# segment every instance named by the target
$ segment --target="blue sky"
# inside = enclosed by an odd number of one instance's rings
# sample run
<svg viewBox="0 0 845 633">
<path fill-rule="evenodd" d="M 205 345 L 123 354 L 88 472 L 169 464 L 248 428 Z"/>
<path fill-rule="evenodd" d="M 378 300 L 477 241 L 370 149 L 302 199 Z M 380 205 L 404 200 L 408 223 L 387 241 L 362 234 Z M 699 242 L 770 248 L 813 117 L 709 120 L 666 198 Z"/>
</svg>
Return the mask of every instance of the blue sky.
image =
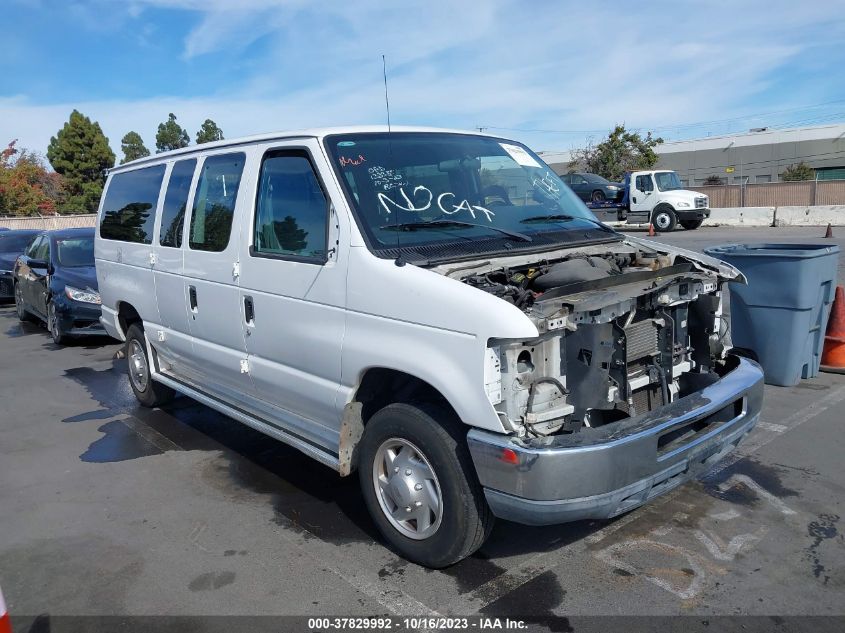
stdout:
<svg viewBox="0 0 845 633">
<path fill-rule="evenodd" d="M 537 150 L 566 150 L 600 136 L 617 122 L 675 139 L 744 130 L 758 126 L 845 122 L 845 0 L 814 1 L 568 2 L 504 0 L 379 2 L 371 0 L 311 2 L 300 0 L 3 0 L 0 15 L 4 28 L 4 53 L 0 60 L 0 142 L 18 138 L 20 145 L 42 152 L 74 107 L 100 122 L 118 156 L 121 136 L 135 129 L 153 149 L 156 126 L 173 111 L 192 137 L 205 117 L 215 119 L 227 137 L 299 127 L 385 122 L 381 54 L 387 57 L 393 123 L 488 129 L 524 141 Z"/>
</svg>

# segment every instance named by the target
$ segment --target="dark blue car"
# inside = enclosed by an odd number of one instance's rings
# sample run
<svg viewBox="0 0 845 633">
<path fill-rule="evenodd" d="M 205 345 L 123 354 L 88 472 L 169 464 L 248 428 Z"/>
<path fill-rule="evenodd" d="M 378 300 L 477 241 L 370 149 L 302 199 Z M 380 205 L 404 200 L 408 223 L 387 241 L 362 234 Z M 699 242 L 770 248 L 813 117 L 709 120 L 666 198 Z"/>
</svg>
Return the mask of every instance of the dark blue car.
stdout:
<svg viewBox="0 0 845 633">
<path fill-rule="evenodd" d="M 99 321 L 101 313 L 94 258 L 94 228 L 78 228 L 42 232 L 35 237 L 25 252 L 16 259 L 13 276 L 15 301 L 18 315 L 21 320 L 39 319 L 45 322 L 55 342 L 61 345 L 69 336 L 90 335 L 106 335 Z"/>
<path fill-rule="evenodd" d="M 0 302 L 14 298 L 13 270 L 17 257 L 24 252 L 34 237 L 41 233 L 40 229 L 10 230 L 0 228 L 0 265 Z"/>
</svg>

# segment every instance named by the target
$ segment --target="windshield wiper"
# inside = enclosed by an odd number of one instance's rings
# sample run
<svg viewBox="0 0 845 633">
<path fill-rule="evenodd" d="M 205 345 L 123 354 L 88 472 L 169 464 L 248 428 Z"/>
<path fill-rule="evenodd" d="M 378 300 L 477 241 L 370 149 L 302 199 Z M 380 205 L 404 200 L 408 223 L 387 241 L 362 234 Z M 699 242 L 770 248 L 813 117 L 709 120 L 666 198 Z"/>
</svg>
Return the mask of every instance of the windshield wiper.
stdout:
<svg viewBox="0 0 845 633">
<path fill-rule="evenodd" d="M 394 224 L 381 225 L 380 230 L 394 230 L 407 229 L 411 230 L 425 228 L 435 226 L 446 226 L 473 227 L 492 230 L 526 242 L 532 242 L 533 240 L 530 236 L 491 225 L 454 220 L 444 219 L 440 220 L 409 222 Z"/>
<path fill-rule="evenodd" d="M 527 223 L 544 221 L 553 220 L 562 220 L 569 221 L 579 219 L 575 216 L 564 214 L 551 214 L 549 215 L 543 215 L 533 216 L 520 220 L 521 223 Z"/>
<path fill-rule="evenodd" d="M 613 229 L 596 220 L 589 218 L 564 214 L 551 214 L 549 215 L 534 216 L 522 219 L 520 222 L 525 223 L 549 221 L 563 221 L 584 220 L 598 226 L 596 227 L 609 232 L 615 232 Z"/>
</svg>

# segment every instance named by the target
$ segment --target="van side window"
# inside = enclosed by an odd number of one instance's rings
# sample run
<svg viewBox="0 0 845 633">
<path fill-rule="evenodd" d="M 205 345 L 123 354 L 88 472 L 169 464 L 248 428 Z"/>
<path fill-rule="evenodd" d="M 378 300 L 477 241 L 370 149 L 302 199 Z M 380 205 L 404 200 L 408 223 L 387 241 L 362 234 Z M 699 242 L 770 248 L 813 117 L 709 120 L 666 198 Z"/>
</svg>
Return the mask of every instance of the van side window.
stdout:
<svg viewBox="0 0 845 633">
<path fill-rule="evenodd" d="M 653 183 L 651 175 L 640 175 L 636 177 L 636 189 L 644 192 L 653 191 Z"/>
<path fill-rule="evenodd" d="M 191 249 L 218 252 L 225 250 L 229 241 L 237 194 L 245 161 L 245 153 L 233 153 L 206 157 L 203 164 L 193 203 L 189 245 Z"/>
<path fill-rule="evenodd" d="M 196 164 L 196 159 L 177 161 L 173 166 L 169 179 L 163 205 L 159 241 L 162 246 L 181 248 L 184 221 L 190 188 Z"/>
<path fill-rule="evenodd" d="M 321 262 L 325 261 L 327 248 L 327 199 L 311 163 L 304 151 L 288 151 L 268 153 L 262 162 L 257 200 L 253 252 Z"/>
<path fill-rule="evenodd" d="M 163 164 L 113 175 L 107 189 L 104 201 L 100 231 L 101 238 L 107 239 L 147 244 L 152 242 L 156 207 L 165 169 Z"/>
</svg>

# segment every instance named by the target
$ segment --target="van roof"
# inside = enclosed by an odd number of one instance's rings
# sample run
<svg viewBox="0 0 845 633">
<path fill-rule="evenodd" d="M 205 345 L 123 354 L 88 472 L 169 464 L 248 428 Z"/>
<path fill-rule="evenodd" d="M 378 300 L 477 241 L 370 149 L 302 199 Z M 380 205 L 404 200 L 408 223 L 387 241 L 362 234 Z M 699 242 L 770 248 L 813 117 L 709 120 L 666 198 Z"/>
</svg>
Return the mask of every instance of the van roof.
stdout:
<svg viewBox="0 0 845 633">
<path fill-rule="evenodd" d="M 322 138 L 335 134 L 353 134 L 399 132 L 431 132 L 493 137 L 498 138 L 500 136 L 471 131 L 443 128 L 412 126 L 392 126 L 388 129 L 387 125 L 367 125 L 361 126 L 326 127 L 273 132 L 211 142 L 152 155 L 123 164 L 110 169 L 108 173 L 121 171 L 125 169 L 169 159 L 173 157 L 189 155 L 221 148 L 277 140 L 295 138 Z"/>
</svg>

